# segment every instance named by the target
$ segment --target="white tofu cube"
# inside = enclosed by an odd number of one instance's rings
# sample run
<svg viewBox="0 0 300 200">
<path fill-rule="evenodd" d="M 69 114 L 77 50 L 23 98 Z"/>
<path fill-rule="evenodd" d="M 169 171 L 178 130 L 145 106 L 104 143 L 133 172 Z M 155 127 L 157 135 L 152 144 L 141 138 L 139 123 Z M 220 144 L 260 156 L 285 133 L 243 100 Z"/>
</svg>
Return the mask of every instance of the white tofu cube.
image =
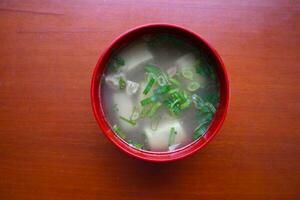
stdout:
<svg viewBox="0 0 300 200">
<path fill-rule="evenodd" d="M 184 67 L 191 68 L 191 69 L 195 67 L 193 67 L 194 63 L 195 65 L 196 59 L 194 55 L 190 53 L 191 54 L 186 54 L 180 57 L 175 63 L 175 64 L 179 69 Z"/>
<path fill-rule="evenodd" d="M 130 46 L 120 53 L 119 56 L 123 58 L 125 62 L 125 66 L 123 67 L 125 71 L 130 71 L 134 69 L 138 66 L 143 63 L 145 63 L 153 59 L 153 55 L 152 54 L 147 48 L 146 44 L 144 43 L 139 43 L 132 46 Z"/>
<path fill-rule="evenodd" d="M 117 104 L 118 111 L 118 115 L 127 118 L 129 118 L 132 113 L 134 106 L 134 105 L 130 97 L 125 93 L 115 93 L 113 96 L 113 101 L 116 105 Z M 128 131 L 132 130 L 136 127 L 134 126 L 133 126 L 123 120 L 119 118 L 119 124 L 123 130 Z"/>
<path fill-rule="evenodd" d="M 162 120 L 159 125 L 156 131 L 152 131 L 151 127 L 145 127 L 144 129 L 147 139 L 150 150 L 155 151 L 168 151 L 169 149 L 169 143 L 170 127 L 174 127 L 177 133 L 175 136 L 175 140 L 173 145 L 172 145 L 170 150 L 174 150 L 178 145 L 186 141 L 187 137 L 179 121 L 173 119 L 169 120 Z M 176 145 L 177 143 L 177 146 L 173 146 Z"/>
</svg>

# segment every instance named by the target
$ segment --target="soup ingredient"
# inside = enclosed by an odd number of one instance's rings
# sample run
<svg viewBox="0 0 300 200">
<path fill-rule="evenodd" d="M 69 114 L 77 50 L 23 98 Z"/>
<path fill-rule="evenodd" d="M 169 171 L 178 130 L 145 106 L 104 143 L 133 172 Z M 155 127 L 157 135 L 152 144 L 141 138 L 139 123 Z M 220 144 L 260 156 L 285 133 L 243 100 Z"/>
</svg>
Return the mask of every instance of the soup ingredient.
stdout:
<svg viewBox="0 0 300 200">
<path fill-rule="evenodd" d="M 192 92 L 200 88 L 200 84 L 197 82 L 190 82 L 187 87 L 188 90 Z"/>
<path fill-rule="evenodd" d="M 132 95 L 136 93 L 138 91 L 139 87 L 139 83 L 133 81 L 127 80 L 126 81 L 126 92 L 128 95 Z"/>
<path fill-rule="evenodd" d="M 122 116 L 120 116 L 120 119 L 128 123 L 133 126 L 137 125 L 136 124 L 136 121 L 132 120 L 133 119 L 128 119 Z"/>
<path fill-rule="evenodd" d="M 119 89 L 122 89 L 120 90 L 125 89 L 126 85 L 126 81 L 121 77 L 119 79 Z"/>
<path fill-rule="evenodd" d="M 125 65 L 125 62 L 123 58 L 115 54 L 117 53 L 114 50 L 112 53 L 112 57 L 109 62 L 108 65 L 109 68 L 113 68 L 114 71 L 118 71 L 119 69 L 120 68 Z"/>
<path fill-rule="evenodd" d="M 125 79 L 125 77 L 124 73 L 121 72 L 119 73 L 106 75 L 105 80 L 105 81 L 109 87 L 113 89 L 117 89 L 121 87 L 119 85 L 119 81 L 122 77 L 122 79 Z"/>
<path fill-rule="evenodd" d="M 177 133 L 175 128 L 173 127 L 171 127 L 170 131 L 169 140 L 169 144 L 168 145 L 170 146 L 174 144 L 175 138 Z"/>
<path fill-rule="evenodd" d="M 126 49 L 126 51 L 122 51 L 119 56 L 123 58 L 125 62 L 125 66 L 121 68 L 123 68 L 126 71 L 131 71 L 137 68 L 140 64 L 148 62 L 152 60 L 153 58 L 153 56 L 151 52 L 146 48 L 146 44 L 144 43 L 138 43 L 130 45 Z"/>
<path fill-rule="evenodd" d="M 149 147 L 151 151 L 162 151 L 169 147 L 169 141 L 170 127 L 172 127 L 176 130 L 177 134 L 174 134 L 174 140 L 171 142 L 178 144 L 185 141 L 187 138 L 186 134 L 179 122 L 167 116 L 164 117 L 167 119 L 163 119 L 155 131 L 153 130 L 148 126 L 145 127 L 144 130 L 145 133 L 147 138 Z"/>
<path fill-rule="evenodd" d="M 138 149 L 142 149 L 143 148 L 143 144 L 138 143 L 131 140 L 126 141 L 131 145 L 129 146 L 132 146 Z"/>
<path fill-rule="evenodd" d="M 152 76 L 148 76 L 150 77 L 147 79 L 149 79 L 147 84 L 143 92 L 144 95 L 148 94 L 152 87 L 155 82 L 155 80 Z"/>
<path fill-rule="evenodd" d="M 114 126 L 113 124 L 113 129 L 115 133 L 123 139 L 127 138 L 126 137 L 126 136 L 121 129 L 116 123 Z"/>
<path fill-rule="evenodd" d="M 124 120 L 121 119 L 120 116 L 127 118 L 132 114 L 132 110 L 134 109 L 134 105 L 131 99 L 127 94 L 122 92 L 117 92 L 119 93 L 114 93 L 113 96 L 112 100 L 118 107 L 118 112 L 116 112 L 118 124 L 119 124 L 125 132 L 130 131 L 134 129 L 134 126 Z"/>
</svg>

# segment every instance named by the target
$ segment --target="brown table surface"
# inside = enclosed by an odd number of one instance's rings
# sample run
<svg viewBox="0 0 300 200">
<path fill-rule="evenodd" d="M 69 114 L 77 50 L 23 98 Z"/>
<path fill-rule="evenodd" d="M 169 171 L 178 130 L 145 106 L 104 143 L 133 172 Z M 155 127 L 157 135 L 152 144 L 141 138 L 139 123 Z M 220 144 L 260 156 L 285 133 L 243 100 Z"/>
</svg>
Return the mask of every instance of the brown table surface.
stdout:
<svg viewBox="0 0 300 200">
<path fill-rule="evenodd" d="M 245 200 L 262 199 L 281 199 L 295 200 L 300 198 L 300 36 L 300 2 L 291 0 L 195 1 L 174 0 L 170 1 L 132 1 L 66 0 L 62 1 L 52 0 L 39 1 L 35 0 L 0 0 L 0 200 L 19 199 L 50 199 L 121 199 L 125 200 L 142 199 L 231 199 Z M 150 22 L 168 22 L 184 26 L 198 32 L 216 48 L 224 60 L 230 75 L 232 96 L 229 114 L 220 132 L 214 140 L 200 152 L 186 159 L 177 162 L 161 164 L 149 163 L 129 157 L 112 145 L 99 129 L 92 113 L 89 94 L 91 74 L 99 55 L 114 38 L 130 28 Z"/>
</svg>

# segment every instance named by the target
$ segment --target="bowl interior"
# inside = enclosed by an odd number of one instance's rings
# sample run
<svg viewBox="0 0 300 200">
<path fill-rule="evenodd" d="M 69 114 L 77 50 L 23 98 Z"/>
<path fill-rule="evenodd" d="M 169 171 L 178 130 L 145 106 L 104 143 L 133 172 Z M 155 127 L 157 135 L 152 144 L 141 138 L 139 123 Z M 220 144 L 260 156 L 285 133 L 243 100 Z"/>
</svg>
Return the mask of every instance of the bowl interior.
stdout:
<svg viewBox="0 0 300 200">
<path fill-rule="evenodd" d="M 227 73 L 224 65 L 220 57 L 214 49 L 203 39 L 197 34 L 184 28 L 173 25 L 163 24 L 151 24 L 132 29 L 118 37 L 110 44 L 100 57 L 94 70 L 91 88 L 91 98 L 94 114 L 99 125 L 104 134 L 117 146 L 125 152 L 135 157 L 151 161 L 167 161 L 176 160 L 188 156 L 201 148 L 211 140 L 218 131 L 223 123 L 228 110 L 229 98 L 229 82 Z M 195 45 L 205 51 L 205 53 L 214 64 L 220 86 L 220 103 L 213 119 L 206 133 L 202 137 L 186 146 L 174 151 L 168 152 L 156 152 L 136 150 L 117 137 L 110 127 L 105 118 L 101 102 L 101 96 L 102 92 L 100 86 L 101 78 L 114 49 L 119 49 L 125 46 L 130 42 L 144 35 L 156 33 L 169 33 L 186 38 Z"/>
</svg>

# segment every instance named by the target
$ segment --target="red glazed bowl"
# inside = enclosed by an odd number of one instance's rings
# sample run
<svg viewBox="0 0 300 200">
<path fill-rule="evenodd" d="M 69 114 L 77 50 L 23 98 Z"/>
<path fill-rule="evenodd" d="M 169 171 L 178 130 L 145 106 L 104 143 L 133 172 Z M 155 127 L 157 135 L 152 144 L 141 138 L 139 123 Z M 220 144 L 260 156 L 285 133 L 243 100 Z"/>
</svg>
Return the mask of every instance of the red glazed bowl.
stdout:
<svg viewBox="0 0 300 200">
<path fill-rule="evenodd" d="M 224 64 L 221 58 L 214 48 L 198 34 L 190 30 L 176 25 L 168 24 L 159 24 L 149 24 L 137 27 L 130 30 L 121 35 L 114 40 L 101 55 L 96 65 L 92 76 L 91 89 L 91 102 L 95 117 L 102 131 L 112 143 L 118 147 L 121 150 L 134 157 L 149 161 L 160 162 L 164 162 L 176 160 L 184 158 L 194 153 L 202 148 L 217 134 L 223 123 L 228 112 L 230 92 L 228 75 Z M 204 49 L 206 53 L 212 57 L 217 73 L 218 78 L 220 85 L 220 103 L 210 126 L 205 134 L 197 140 L 177 150 L 170 152 L 154 152 L 139 150 L 133 148 L 117 137 L 106 120 L 105 117 L 101 102 L 101 89 L 99 85 L 106 66 L 111 56 L 112 52 L 111 50 L 120 48 L 141 35 L 155 33 L 160 33 L 160 32 L 176 34 L 188 38 L 196 45 Z"/>
</svg>

